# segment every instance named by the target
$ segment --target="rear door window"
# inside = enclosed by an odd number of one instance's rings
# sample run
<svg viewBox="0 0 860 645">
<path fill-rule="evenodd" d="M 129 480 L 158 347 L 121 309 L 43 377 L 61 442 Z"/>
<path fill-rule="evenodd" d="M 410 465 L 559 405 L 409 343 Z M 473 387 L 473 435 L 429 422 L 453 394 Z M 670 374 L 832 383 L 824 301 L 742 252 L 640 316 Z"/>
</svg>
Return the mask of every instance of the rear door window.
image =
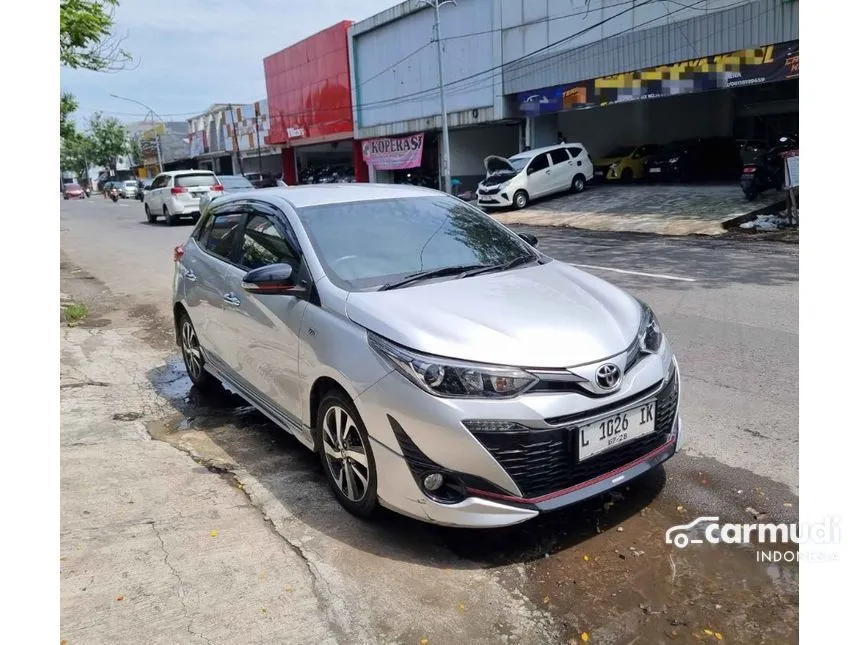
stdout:
<svg viewBox="0 0 860 645">
<path fill-rule="evenodd" d="M 570 160 L 567 150 L 563 148 L 557 148 L 550 151 L 550 157 L 554 165 L 564 163 Z"/>
<path fill-rule="evenodd" d="M 217 214 L 210 218 L 200 236 L 200 243 L 206 251 L 225 260 L 230 261 L 231 253 L 243 216 L 242 212 L 232 212 L 223 214 Z"/>
<path fill-rule="evenodd" d="M 175 176 L 175 186 L 185 188 L 213 186 L 218 183 L 216 176 L 211 173 L 200 173 L 198 174 L 188 174 Z"/>
</svg>

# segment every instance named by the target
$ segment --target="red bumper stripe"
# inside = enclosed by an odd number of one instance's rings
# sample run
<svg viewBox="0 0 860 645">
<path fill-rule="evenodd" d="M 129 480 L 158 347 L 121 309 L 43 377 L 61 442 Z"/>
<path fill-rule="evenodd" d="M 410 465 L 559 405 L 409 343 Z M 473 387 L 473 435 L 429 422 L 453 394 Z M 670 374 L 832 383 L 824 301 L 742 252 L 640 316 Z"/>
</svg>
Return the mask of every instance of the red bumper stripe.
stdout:
<svg viewBox="0 0 860 645">
<path fill-rule="evenodd" d="M 467 492 L 483 497 L 521 503 L 528 503 L 533 504 L 543 502 L 575 491 L 593 485 L 624 472 L 629 469 L 654 457 L 675 444 L 677 438 L 673 437 L 666 443 L 637 459 L 609 472 L 579 484 L 534 498 L 525 498 L 494 493 L 472 488 L 467 488 Z"/>
</svg>

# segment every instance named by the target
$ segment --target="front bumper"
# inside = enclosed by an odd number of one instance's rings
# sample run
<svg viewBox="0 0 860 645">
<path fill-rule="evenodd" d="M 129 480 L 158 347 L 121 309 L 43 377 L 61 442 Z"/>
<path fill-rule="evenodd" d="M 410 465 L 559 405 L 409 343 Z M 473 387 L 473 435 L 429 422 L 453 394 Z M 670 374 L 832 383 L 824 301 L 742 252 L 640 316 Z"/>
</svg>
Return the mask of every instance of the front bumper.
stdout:
<svg viewBox="0 0 860 645">
<path fill-rule="evenodd" d="M 477 200 L 478 206 L 490 208 L 510 208 L 513 204 L 513 192 L 508 189 L 500 190 L 497 186 L 491 187 L 484 187 L 479 185 L 477 192 Z"/>
<path fill-rule="evenodd" d="M 460 527 L 499 527 L 523 522 L 540 514 L 573 504 L 625 483 L 666 461 L 680 448 L 682 426 L 679 413 L 680 375 L 667 342 L 663 354 L 644 358 L 627 372 L 624 385 L 617 393 L 597 399 L 576 393 L 551 393 L 530 394 L 509 400 L 442 399 L 425 393 L 396 372 L 392 372 L 356 399 L 356 404 L 371 436 L 377 468 L 379 500 L 386 507 L 421 520 Z M 649 397 L 657 397 L 656 431 L 579 463 L 570 453 L 564 438 L 575 431 L 576 418 L 593 417 L 596 411 L 607 415 Z M 461 423 L 466 419 L 505 420 L 528 426 L 528 432 L 501 433 L 471 432 Z M 441 472 L 453 486 L 441 494 L 424 491 L 422 480 L 430 472 Z"/>
</svg>

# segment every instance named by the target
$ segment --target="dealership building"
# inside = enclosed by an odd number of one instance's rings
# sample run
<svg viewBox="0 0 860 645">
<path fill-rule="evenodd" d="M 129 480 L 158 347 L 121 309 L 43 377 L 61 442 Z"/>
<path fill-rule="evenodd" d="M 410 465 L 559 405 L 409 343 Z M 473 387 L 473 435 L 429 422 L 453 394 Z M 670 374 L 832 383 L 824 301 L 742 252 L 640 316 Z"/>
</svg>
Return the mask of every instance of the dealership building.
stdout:
<svg viewBox="0 0 860 645">
<path fill-rule="evenodd" d="M 359 143 L 354 140 L 353 131 L 348 45 L 348 29 L 352 23 L 343 21 L 265 58 L 264 67 L 269 115 L 269 128 L 264 140 L 267 146 L 280 148 L 284 181 L 291 185 L 309 182 L 312 175 L 324 173 L 329 177 L 337 175 L 354 177 L 355 181 L 367 181 L 367 168 L 363 160 Z"/>
<path fill-rule="evenodd" d="M 451 175 L 462 190 L 472 190 L 484 174 L 483 159 L 490 154 L 505 155 L 558 142 L 559 137 L 584 143 L 594 158 L 616 147 L 711 136 L 766 140 L 798 129 L 799 36 L 797 0 L 651 0 L 462 0 L 440 8 L 440 31 L 450 139 Z M 433 10 L 417 0 L 410 0 L 348 27 L 349 81 L 352 127 L 349 135 L 359 141 L 354 149 L 368 162 L 371 181 L 400 181 L 404 172 L 423 172 L 438 178 L 441 169 L 439 72 Z"/>
</svg>

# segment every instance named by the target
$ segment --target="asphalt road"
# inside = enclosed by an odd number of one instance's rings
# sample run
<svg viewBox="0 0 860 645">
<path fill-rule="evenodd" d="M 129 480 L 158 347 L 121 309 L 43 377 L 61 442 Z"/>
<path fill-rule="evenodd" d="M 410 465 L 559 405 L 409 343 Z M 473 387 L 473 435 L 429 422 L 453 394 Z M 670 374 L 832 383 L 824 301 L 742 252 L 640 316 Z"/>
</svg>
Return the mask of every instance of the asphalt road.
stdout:
<svg viewBox="0 0 860 645">
<path fill-rule="evenodd" d="M 267 583 L 301 596 L 304 607 L 318 603 L 345 637 L 336 642 L 423 643 L 579 643 L 584 630 L 593 644 L 715 641 L 714 631 L 732 643 L 797 642 L 797 565 L 763 564 L 750 549 L 731 544 L 680 549 L 665 544 L 665 530 L 705 515 L 731 522 L 796 519 L 798 476 L 798 248 L 787 244 L 597 233 L 557 229 L 526 229 L 540 237 L 539 247 L 557 260 L 575 263 L 650 302 L 675 348 L 681 369 L 686 448 L 660 469 L 608 494 L 508 530 L 472 531 L 440 529 L 388 513 L 364 523 L 343 512 L 327 489 L 317 458 L 230 392 L 200 393 L 191 387 L 170 338 L 171 248 L 187 239 L 191 226 L 147 225 L 140 202 L 95 200 L 61 203 L 61 248 L 67 263 L 84 271 L 64 276 L 65 290 L 96 304 L 81 347 L 67 350 L 78 362 L 65 367 L 74 375 L 93 371 L 92 383 L 123 369 L 138 395 L 117 396 L 109 387 L 98 408 L 79 418 L 64 418 L 65 433 L 90 433 L 91 418 L 144 418 L 151 437 L 192 455 L 203 471 L 194 475 L 175 460 L 158 468 L 162 483 L 183 487 L 181 518 L 190 523 L 202 509 L 183 490 L 211 472 L 224 473 L 231 483 L 205 484 L 205 510 L 217 504 L 223 525 L 238 486 L 250 505 L 307 565 L 313 589 L 298 587 L 285 556 L 266 566 Z M 164 561 L 185 563 L 176 578 L 186 590 L 178 607 L 163 574 L 154 569 L 134 602 L 173 603 L 176 612 L 214 643 L 259 625 L 243 603 L 207 590 L 224 582 L 201 571 L 213 566 L 208 554 L 174 539 Z M 112 632 L 151 636 L 153 642 L 174 642 L 139 616 L 104 612 L 84 585 L 63 600 L 66 625 L 80 641 L 101 642 L 87 618 L 100 610 Z M 218 531 L 248 547 L 222 547 L 248 581 L 275 546 L 243 515 Z M 133 577 L 135 564 L 94 558 L 68 542 L 68 589 L 79 579 L 102 578 L 119 566 Z M 126 447 L 128 458 L 109 472 L 78 464 L 109 503 L 115 496 L 104 484 L 141 468 L 145 453 Z M 185 535 L 160 509 L 154 475 L 148 485 L 135 487 L 136 508 L 162 530 Z M 93 531 L 92 520 L 66 516 L 91 499 L 69 492 L 63 503 L 63 525 Z M 84 410 L 86 390 L 67 389 L 67 409 Z M 292 623 L 287 619 L 267 626 L 283 643 Z M 85 492 L 90 484 L 67 469 L 68 485 Z M 286 598 L 281 609 L 308 626 Z M 70 464 L 76 454 L 63 447 Z M 113 537 L 112 524 L 100 531 Z M 118 549 L 129 547 L 117 536 Z"/>
<path fill-rule="evenodd" d="M 795 495 L 798 490 L 798 246 L 779 243 L 590 232 L 565 229 L 514 227 L 538 235 L 540 249 L 559 260 L 574 263 L 626 289 L 651 304 L 676 350 L 683 378 L 682 400 L 687 454 L 709 458 L 786 486 Z M 190 223 L 174 227 L 146 223 L 141 203 L 124 199 L 116 204 L 98 197 L 83 201 L 61 201 L 62 251 L 70 260 L 105 283 L 113 293 L 131 295 L 141 303 L 154 305 L 167 316 L 170 310 L 170 293 L 173 270 L 172 248 L 188 238 Z"/>
</svg>

